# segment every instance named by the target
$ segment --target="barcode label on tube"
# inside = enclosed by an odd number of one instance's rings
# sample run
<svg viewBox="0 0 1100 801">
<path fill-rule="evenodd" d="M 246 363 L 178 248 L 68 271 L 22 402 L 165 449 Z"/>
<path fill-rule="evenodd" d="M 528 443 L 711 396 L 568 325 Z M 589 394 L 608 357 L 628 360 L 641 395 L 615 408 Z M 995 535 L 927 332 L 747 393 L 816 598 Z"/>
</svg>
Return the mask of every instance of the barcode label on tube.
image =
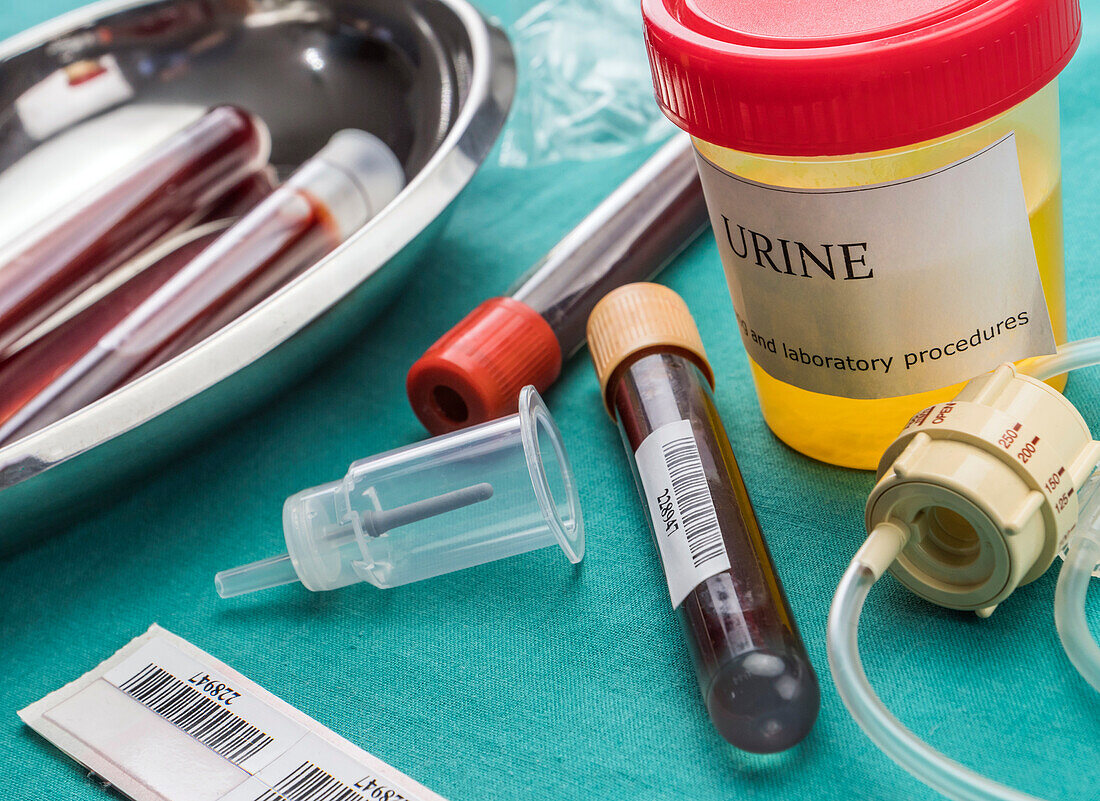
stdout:
<svg viewBox="0 0 1100 801">
<path fill-rule="evenodd" d="M 678 607 L 690 591 L 707 578 L 731 568 L 697 444 L 689 421 L 683 420 L 663 426 L 649 435 L 638 448 L 635 455 L 639 479 L 646 499 L 655 537 L 660 553 L 673 606 Z"/>
<path fill-rule="evenodd" d="M 725 553 L 721 532 L 694 436 L 689 434 L 663 443 L 662 448 L 671 483 L 670 498 L 675 498 L 675 505 L 679 510 L 684 533 L 694 568 L 698 568 L 715 559 L 720 559 Z"/>
</svg>

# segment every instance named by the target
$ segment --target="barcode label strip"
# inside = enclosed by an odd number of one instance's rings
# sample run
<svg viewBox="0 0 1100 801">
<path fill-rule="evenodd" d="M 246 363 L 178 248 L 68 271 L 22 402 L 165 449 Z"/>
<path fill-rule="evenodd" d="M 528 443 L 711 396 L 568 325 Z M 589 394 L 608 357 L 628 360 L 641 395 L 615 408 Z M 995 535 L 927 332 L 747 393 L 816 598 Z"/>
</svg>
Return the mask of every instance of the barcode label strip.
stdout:
<svg viewBox="0 0 1100 801">
<path fill-rule="evenodd" d="M 703 581 L 731 567 L 711 492 L 690 421 L 682 420 L 662 426 L 647 436 L 635 453 L 639 482 L 649 510 L 655 538 L 662 560 L 673 606 L 678 607 L 689 593 Z"/>
<path fill-rule="evenodd" d="M 21 711 L 19 717 L 124 795 L 137 801 L 370 801 L 445 801 L 441 797 L 331 731 L 192 644 L 156 625 L 88 673 Z"/>
<path fill-rule="evenodd" d="M 720 558 L 724 551 L 724 543 L 704 470 L 702 466 L 694 436 L 685 436 L 666 442 L 662 447 L 674 495 L 694 566 L 698 568 L 710 560 Z"/>
<path fill-rule="evenodd" d="M 228 709 L 153 663 L 149 663 L 118 687 L 129 695 L 223 757 L 238 765 L 263 751 L 273 740 L 271 736 L 238 716 Z"/>
<path fill-rule="evenodd" d="M 365 797 L 360 793 L 310 761 L 305 760 L 297 768 L 274 786 L 256 797 L 255 801 L 359 801 Z"/>
</svg>

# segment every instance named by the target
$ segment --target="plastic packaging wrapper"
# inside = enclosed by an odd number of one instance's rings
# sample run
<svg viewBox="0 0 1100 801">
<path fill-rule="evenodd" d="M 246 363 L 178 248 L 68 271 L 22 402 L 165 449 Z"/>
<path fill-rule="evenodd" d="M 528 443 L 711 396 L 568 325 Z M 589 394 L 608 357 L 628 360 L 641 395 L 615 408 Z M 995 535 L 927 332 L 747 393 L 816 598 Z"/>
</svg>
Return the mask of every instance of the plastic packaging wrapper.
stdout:
<svg viewBox="0 0 1100 801">
<path fill-rule="evenodd" d="M 500 163 L 512 167 L 532 167 L 568 160 L 593 160 L 620 155 L 668 137 L 673 129 L 654 101 L 652 82 L 643 41 L 640 7 L 635 0 L 543 0 L 529 9 L 509 29 L 519 64 L 519 84 L 510 122 L 502 137 Z"/>
</svg>

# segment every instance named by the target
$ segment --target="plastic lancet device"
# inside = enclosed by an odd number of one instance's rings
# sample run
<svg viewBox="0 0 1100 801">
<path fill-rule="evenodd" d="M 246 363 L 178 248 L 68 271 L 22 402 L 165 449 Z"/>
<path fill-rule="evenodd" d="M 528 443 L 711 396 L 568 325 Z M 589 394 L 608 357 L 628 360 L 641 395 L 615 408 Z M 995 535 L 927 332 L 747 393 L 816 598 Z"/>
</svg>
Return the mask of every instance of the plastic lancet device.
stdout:
<svg viewBox="0 0 1100 801">
<path fill-rule="evenodd" d="M 892 715 L 870 686 L 858 653 L 858 619 L 870 588 L 888 570 L 909 589 L 940 606 L 973 610 L 985 618 L 1017 587 L 1044 574 L 1060 547 L 1069 546 L 1055 592 L 1055 621 L 1067 656 L 1085 679 L 1100 692 L 1100 647 L 1089 632 L 1083 608 L 1090 577 L 1100 560 L 1100 477 L 1089 477 L 1100 458 L 1100 442 L 1093 441 L 1086 424 L 1069 401 L 1042 381 L 1075 369 L 1100 364 L 1100 336 L 1063 346 L 1055 355 L 1029 359 L 1016 368 L 1009 363 L 971 381 L 955 399 L 916 413 L 881 459 L 878 482 L 867 501 L 866 520 L 869 535 L 841 579 L 829 612 L 827 640 L 829 662 L 837 688 L 851 715 L 875 743 L 900 766 L 943 795 L 961 801 L 1035 801 L 1034 797 L 1000 784 L 969 769 L 930 747 Z"/>
<path fill-rule="evenodd" d="M 216 574 L 216 590 L 225 598 L 297 581 L 314 591 L 331 590 L 361 581 L 386 589 L 556 544 L 572 563 L 580 562 L 584 553 L 584 528 L 573 475 L 558 429 L 538 393 L 530 385 L 523 389 L 517 414 L 357 461 L 342 480 L 304 490 L 287 499 L 282 516 L 288 553 Z"/>
</svg>

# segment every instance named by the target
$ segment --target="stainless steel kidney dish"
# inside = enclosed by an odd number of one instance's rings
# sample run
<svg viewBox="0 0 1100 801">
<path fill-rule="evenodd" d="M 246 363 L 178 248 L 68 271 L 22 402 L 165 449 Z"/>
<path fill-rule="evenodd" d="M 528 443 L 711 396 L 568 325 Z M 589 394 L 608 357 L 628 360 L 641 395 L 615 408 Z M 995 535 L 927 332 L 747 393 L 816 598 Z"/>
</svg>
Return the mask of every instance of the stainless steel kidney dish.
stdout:
<svg viewBox="0 0 1100 801">
<path fill-rule="evenodd" d="M 261 116 L 272 134 L 272 163 L 285 176 L 342 128 L 359 127 L 381 138 L 401 159 L 409 182 L 398 198 L 341 246 L 256 307 L 187 352 L 71 416 L 0 449 L 0 553 L 63 522 L 58 510 L 76 508 L 203 433 L 285 387 L 327 351 L 359 330 L 394 293 L 445 220 L 447 209 L 484 159 L 500 131 L 515 88 L 515 65 L 506 36 L 462 0 L 171 0 L 167 2 L 105 2 L 63 16 L 0 43 L 0 191 L 6 174 L 34 201 L 60 184 L 30 182 L 20 172 L 38 151 L 53 148 L 47 161 L 58 176 L 83 174 L 133 139 L 134 146 L 185 113 L 219 103 L 237 104 Z M 76 119 L 31 120 L 19 111 L 37 88 L 73 63 L 108 57 L 125 78 L 128 90 L 108 111 Z M 100 138 L 68 150 L 56 146 L 60 139 L 78 139 L 84 133 Z M 102 119 L 107 113 L 124 122 L 105 138 Z"/>
</svg>

